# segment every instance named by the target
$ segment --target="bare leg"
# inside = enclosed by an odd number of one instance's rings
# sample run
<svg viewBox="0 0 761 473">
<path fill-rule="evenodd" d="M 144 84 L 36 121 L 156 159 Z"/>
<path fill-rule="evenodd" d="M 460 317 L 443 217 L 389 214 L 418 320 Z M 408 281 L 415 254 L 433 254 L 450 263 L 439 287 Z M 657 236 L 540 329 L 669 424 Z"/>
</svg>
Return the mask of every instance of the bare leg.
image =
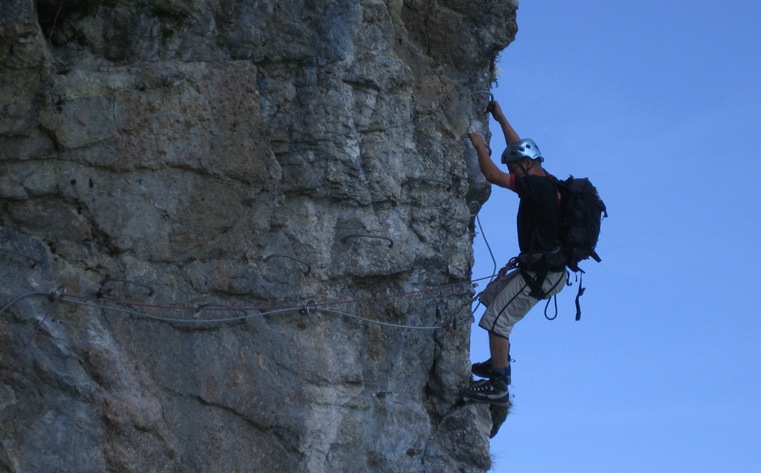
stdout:
<svg viewBox="0 0 761 473">
<path fill-rule="evenodd" d="M 508 360 L 509 346 L 509 339 L 495 335 L 490 332 L 489 335 L 491 358 L 491 368 L 488 377 L 490 379 L 471 384 L 470 388 L 463 390 L 463 397 L 478 402 L 485 402 L 503 408 L 509 407 L 509 394 L 508 387 L 510 383 L 510 376 Z M 504 419 L 498 422 L 501 423 Z"/>
<path fill-rule="evenodd" d="M 490 332 L 489 333 L 489 340 L 492 368 L 499 373 L 502 373 L 509 363 L 508 357 L 509 349 L 509 339 L 501 337 Z"/>
</svg>

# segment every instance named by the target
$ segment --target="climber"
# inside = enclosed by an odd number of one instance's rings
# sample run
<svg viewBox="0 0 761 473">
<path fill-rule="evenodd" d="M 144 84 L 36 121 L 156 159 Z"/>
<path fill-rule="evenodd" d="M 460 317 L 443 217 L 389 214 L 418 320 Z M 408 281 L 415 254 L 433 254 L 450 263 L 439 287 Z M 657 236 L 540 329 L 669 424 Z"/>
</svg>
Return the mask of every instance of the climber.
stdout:
<svg viewBox="0 0 761 473">
<path fill-rule="evenodd" d="M 515 269 L 505 275 L 503 280 L 506 284 L 488 306 L 478 325 L 487 331 L 491 358 L 486 361 L 473 364 L 471 370 L 474 375 L 485 379 L 478 382 L 463 391 L 465 399 L 506 407 L 509 399 L 508 386 L 511 381 L 511 375 L 509 351 L 510 347 L 509 337 L 514 324 L 521 320 L 540 299 L 546 299 L 561 291 L 566 282 L 565 259 L 559 250 L 560 213 L 559 196 L 554 177 L 542 168 L 543 157 L 533 140 L 520 138 L 510 124 L 496 101 L 491 101 L 487 110 L 500 125 L 508 146 L 502 154 L 501 160 L 507 167 L 508 173 L 501 171 L 490 158 L 490 151 L 481 135 L 472 132 L 469 137 L 477 155 L 480 169 L 488 182 L 515 192 L 520 199 L 517 217 L 517 230 L 520 255 L 516 259 Z"/>
</svg>

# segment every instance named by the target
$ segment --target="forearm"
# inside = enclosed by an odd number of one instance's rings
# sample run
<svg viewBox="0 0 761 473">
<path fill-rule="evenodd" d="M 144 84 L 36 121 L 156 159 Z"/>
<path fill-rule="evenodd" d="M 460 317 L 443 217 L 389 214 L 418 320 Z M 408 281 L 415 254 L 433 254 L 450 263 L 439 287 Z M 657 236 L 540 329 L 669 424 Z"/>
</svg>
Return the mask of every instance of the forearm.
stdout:
<svg viewBox="0 0 761 473">
<path fill-rule="evenodd" d="M 504 114 L 500 113 L 494 115 L 495 120 L 499 123 L 501 128 L 507 144 L 511 144 L 520 140 L 519 136 L 507 119 Z"/>
<path fill-rule="evenodd" d="M 492 160 L 488 148 L 483 144 L 481 145 L 474 145 L 476 152 L 480 169 L 486 180 L 489 182 L 506 188 L 513 189 L 513 184 L 511 180 L 511 176 L 501 171 Z"/>
<path fill-rule="evenodd" d="M 477 155 L 479 167 L 482 173 L 488 178 L 489 175 L 493 174 L 495 169 L 497 169 L 490 156 L 489 149 L 484 145 L 475 145 L 474 147 Z"/>
<path fill-rule="evenodd" d="M 503 172 L 497 167 L 491 159 L 490 151 L 483 137 L 477 133 L 472 133 L 468 135 L 476 153 L 480 170 L 488 182 L 510 189 L 514 190 L 514 176 Z"/>
</svg>

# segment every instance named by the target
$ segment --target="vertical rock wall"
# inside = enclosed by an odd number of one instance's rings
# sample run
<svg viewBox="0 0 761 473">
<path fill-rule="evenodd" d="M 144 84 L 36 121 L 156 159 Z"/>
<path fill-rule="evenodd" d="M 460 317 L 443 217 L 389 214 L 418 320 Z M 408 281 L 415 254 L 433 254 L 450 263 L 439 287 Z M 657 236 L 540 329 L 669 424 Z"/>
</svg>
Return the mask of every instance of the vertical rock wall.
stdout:
<svg viewBox="0 0 761 473">
<path fill-rule="evenodd" d="M 496 54 L 512 40 L 515 30 L 515 0 L 157 0 L 4 0 L 0 20 L 0 278 L 0 471 L 167 471 L 373 471 L 487 471 L 489 410 L 458 402 L 457 390 L 468 380 L 473 213 L 489 194 L 464 137 L 468 129 L 486 130 L 484 110 Z"/>
</svg>

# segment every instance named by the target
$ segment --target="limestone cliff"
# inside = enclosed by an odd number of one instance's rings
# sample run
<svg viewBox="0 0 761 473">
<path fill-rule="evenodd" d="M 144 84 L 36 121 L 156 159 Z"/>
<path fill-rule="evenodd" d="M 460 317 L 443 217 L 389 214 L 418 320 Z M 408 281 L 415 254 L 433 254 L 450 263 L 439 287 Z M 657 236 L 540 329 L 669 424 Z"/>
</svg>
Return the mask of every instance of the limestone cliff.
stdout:
<svg viewBox="0 0 761 473">
<path fill-rule="evenodd" d="M 473 214 L 489 195 L 464 134 L 469 130 L 486 131 L 484 110 L 496 56 L 514 37 L 516 0 L 3 0 L 0 21 L 0 329 L 0 472 L 171 472 L 484 471 L 488 469 L 489 409 L 459 403 L 458 391 L 468 380 Z"/>
</svg>

